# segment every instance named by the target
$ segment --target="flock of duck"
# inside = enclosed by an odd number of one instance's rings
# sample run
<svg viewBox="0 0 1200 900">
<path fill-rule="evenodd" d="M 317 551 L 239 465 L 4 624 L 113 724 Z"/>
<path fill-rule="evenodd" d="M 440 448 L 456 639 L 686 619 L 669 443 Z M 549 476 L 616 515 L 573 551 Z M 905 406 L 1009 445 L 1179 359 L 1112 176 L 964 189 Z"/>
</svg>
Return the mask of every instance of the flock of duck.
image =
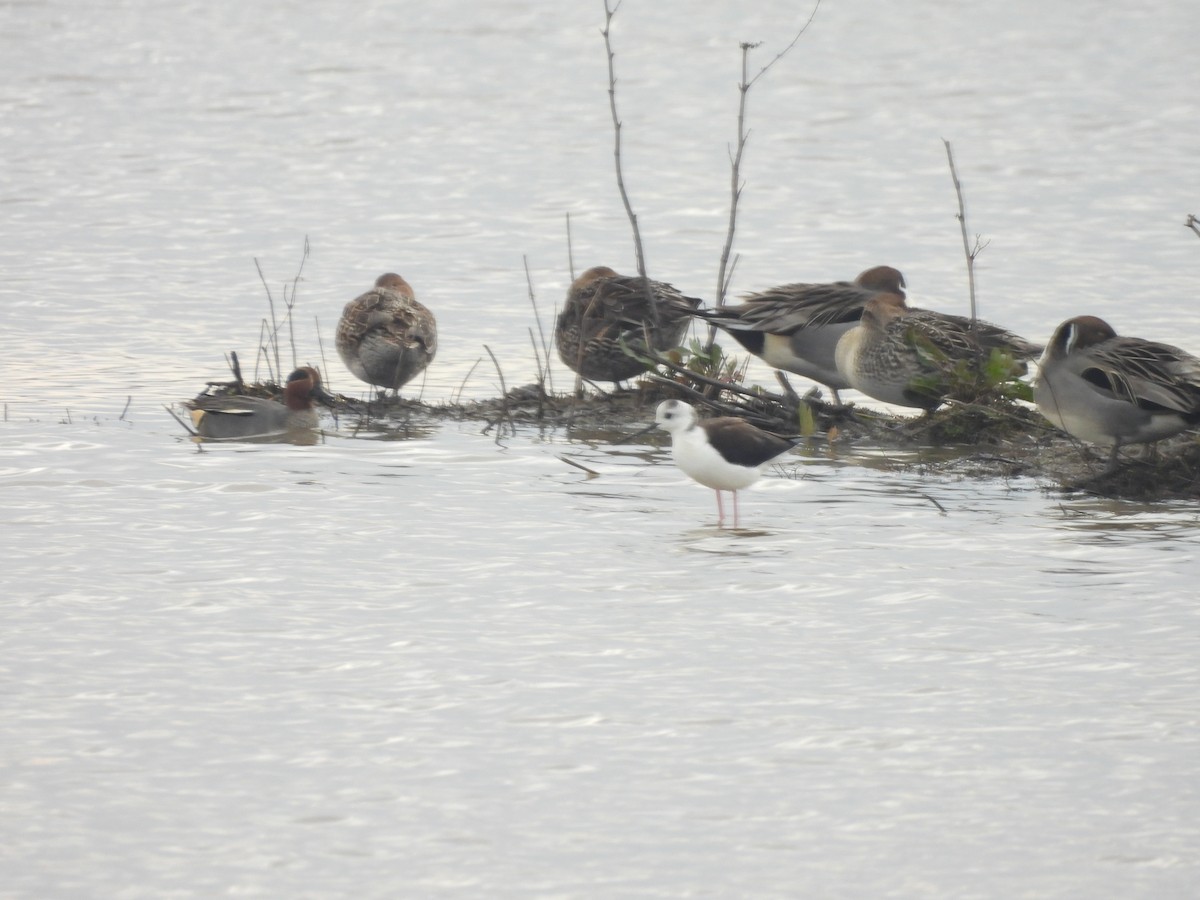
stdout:
<svg viewBox="0 0 1200 900">
<path fill-rule="evenodd" d="M 573 281 L 555 324 L 555 340 L 561 361 L 586 380 L 620 382 L 650 369 L 646 356 L 663 353 L 679 345 L 694 317 L 716 325 L 768 365 L 823 383 L 840 405 L 839 391 L 850 388 L 889 404 L 929 411 L 941 405 L 953 391 L 951 371 L 998 359 L 1016 376 L 1033 360 L 1039 368 L 1032 382 L 1034 402 L 1047 420 L 1082 441 L 1111 447 L 1110 467 L 1122 445 L 1160 441 L 1200 423 L 1200 359 L 1174 346 L 1136 337 L 1119 336 L 1103 319 L 1082 315 L 1064 321 L 1044 348 L 992 323 L 907 306 L 904 275 L 888 265 L 869 268 L 851 281 L 788 284 L 744 296 L 740 304 L 707 309 L 669 284 L 621 274 L 603 266 L 589 269 Z M 437 349 L 436 321 L 403 278 L 388 272 L 370 290 L 346 304 L 335 333 L 338 354 L 349 371 L 366 384 L 396 392 L 431 364 Z M 763 465 L 788 450 L 795 442 L 768 433 L 738 418 L 701 419 L 683 401 L 667 400 L 658 406 L 654 424 L 671 433 L 673 459 L 687 475 L 716 491 L 720 520 L 725 520 L 720 491 L 733 491 L 734 518 L 737 522 L 737 491 L 756 480 Z M 239 396 L 201 396 L 189 404 L 197 434 L 208 439 L 242 439 L 319 425 L 314 403 L 333 404 L 315 367 L 303 366 L 287 376 L 282 402 Z"/>
</svg>

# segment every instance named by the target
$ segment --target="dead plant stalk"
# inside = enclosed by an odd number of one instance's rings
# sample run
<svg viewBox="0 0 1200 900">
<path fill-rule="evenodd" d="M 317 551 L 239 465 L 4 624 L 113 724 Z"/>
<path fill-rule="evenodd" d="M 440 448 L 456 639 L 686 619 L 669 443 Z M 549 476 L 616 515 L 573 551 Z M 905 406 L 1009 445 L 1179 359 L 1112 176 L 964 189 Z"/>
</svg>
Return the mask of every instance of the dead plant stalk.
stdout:
<svg viewBox="0 0 1200 900">
<path fill-rule="evenodd" d="M 610 9 L 609 0 L 604 0 L 605 24 L 602 33 L 604 39 L 607 58 L 610 108 L 614 129 L 614 156 L 617 184 L 624 207 L 630 222 L 634 241 L 638 273 L 642 278 L 645 295 L 654 325 L 658 327 L 658 313 L 647 274 L 644 251 L 637 216 L 633 210 L 623 176 L 621 135 L 622 125 L 617 109 L 616 96 L 615 54 L 612 48 L 611 35 L 611 22 L 621 5 L 621 0 Z"/>
<path fill-rule="evenodd" d="M 976 233 L 974 247 L 969 243 L 966 221 L 964 199 L 961 184 L 956 169 L 950 142 L 943 138 L 948 159 L 951 176 L 956 193 L 958 208 L 957 218 L 959 222 L 967 268 L 969 293 L 970 317 L 973 324 L 978 318 L 977 311 L 974 266 L 975 259 L 990 242 L 981 240 L 981 236 Z"/>
<path fill-rule="evenodd" d="M 738 85 L 739 97 L 737 120 L 737 138 L 735 149 L 728 150 L 731 168 L 730 181 L 730 204 L 727 230 L 719 261 L 715 301 L 716 306 L 723 306 L 739 256 L 734 256 L 730 263 L 735 236 L 739 202 L 745 186 L 741 176 L 741 167 L 750 134 L 746 129 L 746 112 L 749 91 L 771 68 L 793 49 L 813 21 L 820 6 L 820 0 L 817 0 L 809 17 L 787 45 L 759 70 L 753 78 L 749 77 L 749 59 L 750 51 L 760 46 L 760 42 L 741 42 L 741 78 Z M 710 352 L 716 340 L 716 327 L 710 324 L 708 328 L 708 337 L 704 345 L 704 352 Z"/>
<path fill-rule="evenodd" d="M 726 239 L 721 254 L 717 282 L 716 305 L 722 305 L 736 264 L 736 256 L 732 265 L 729 261 L 736 230 L 737 207 L 745 184 L 741 178 L 740 169 L 749 135 L 745 127 L 747 100 L 750 89 L 777 63 L 793 49 L 812 23 L 820 6 L 820 0 L 817 0 L 808 19 L 781 51 L 757 72 L 753 78 L 748 77 L 750 51 L 760 46 L 762 42 L 741 42 L 741 79 L 738 85 L 739 95 L 736 150 L 729 151 L 731 166 L 730 193 L 731 201 Z"/>
</svg>

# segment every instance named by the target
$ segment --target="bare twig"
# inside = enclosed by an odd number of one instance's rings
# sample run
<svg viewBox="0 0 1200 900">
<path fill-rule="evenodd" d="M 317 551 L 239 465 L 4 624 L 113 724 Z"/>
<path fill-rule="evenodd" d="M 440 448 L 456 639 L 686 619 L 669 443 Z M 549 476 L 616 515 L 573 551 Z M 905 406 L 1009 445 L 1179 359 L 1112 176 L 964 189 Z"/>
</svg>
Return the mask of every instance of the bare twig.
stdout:
<svg viewBox="0 0 1200 900">
<path fill-rule="evenodd" d="M 821 0 L 816 0 L 811 14 L 806 22 L 798 31 L 787 46 L 782 50 L 768 63 L 763 67 L 747 85 L 747 89 L 760 79 L 796 45 L 801 37 L 807 30 L 812 23 L 819 9 Z"/>
<path fill-rule="evenodd" d="M 742 75 L 738 86 L 740 94 L 737 121 L 737 139 L 736 150 L 730 154 L 731 168 L 729 220 L 726 239 L 721 252 L 717 281 L 716 306 L 722 306 L 729 283 L 726 273 L 736 229 L 736 222 L 738 205 L 744 184 L 741 180 L 740 167 L 749 135 L 745 132 L 745 117 L 748 92 L 753 82 L 748 77 L 749 54 L 759 43 L 742 42 L 740 46 L 742 54 Z M 713 332 L 710 325 L 710 343 Z M 761 76 L 761 71 L 754 80 Z"/>
<path fill-rule="evenodd" d="M 333 390 L 329 380 L 329 371 L 325 354 L 322 336 L 318 317 L 314 316 L 314 320 L 321 362 L 321 377 L 325 385 L 326 389 L 333 393 Z M 335 424 L 335 428 L 340 428 L 340 419 L 338 411 L 335 407 L 331 412 Z"/>
<path fill-rule="evenodd" d="M 927 494 L 918 494 L 918 496 L 932 503 L 943 515 L 947 514 L 946 508 L 932 496 Z"/>
<path fill-rule="evenodd" d="M 416 397 L 417 402 L 421 402 L 427 385 L 428 367 L 425 367 L 421 373 L 421 384 Z M 399 398 L 399 388 L 394 388 L 393 399 Z"/>
<path fill-rule="evenodd" d="M 329 373 L 318 316 L 314 316 L 314 322 L 318 342 L 319 352 L 321 360 L 321 375 L 327 389 L 332 392 L 332 387 L 330 383 Z"/>
<path fill-rule="evenodd" d="M 800 405 L 801 397 L 792 386 L 782 370 L 775 370 L 776 379 L 784 390 L 784 394 L 787 398 L 789 402 L 796 406 Z"/>
<path fill-rule="evenodd" d="M 254 260 L 260 279 L 268 296 L 271 322 L 271 329 L 268 338 L 268 345 L 274 349 L 275 365 L 275 371 L 281 371 L 278 344 L 278 326 L 276 321 L 275 308 L 272 294 L 258 259 L 257 256 Z"/>
<path fill-rule="evenodd" d="M 260 332 L 258 350 L 256 355 L 254 376 L 256 381 L 258 380 L 258 367 L 260 358 L 264 361 L 267 369 L 268 381 L 275 381 L 274 373 L 272 369 L 269 346 L 270 344 L 269 324 L 264 318 L 260 323 Z"/>
<path fill-rule="evenodd" d="M 123 421 L 125 417 L 128 412 L 132 400 L 132 396 L 128 394 L 126 404 L 121 414 L 118 418 L 118 421 Z"/>
<path fill-rule="evenodd" d="M 546 385 L 545 380 L 549 365 L 548 360 L 545 369 L 543 368 L 542 357 L 538 346 L 537 339 L 532 328 L 527 328 L 533 350 L 535 355 L 535 363 L 537 371 L 537 382 L 540 388 L 540 392 L 544 395 L 546 391 Z"/>
<path fill-rule="evenodd" d="M 569 270 L 571 281 L 574 282 L 575 278 L 575 269 L 573 255 L 573 243 L 570 214 L 568 210 L 566 214 L 566 228 Z"/>
<path fill-rule="evenodd" d="M 581 470 L 586 473 L 590 478 L 599 476 L 599 473 L 563 455 L 558 455 L 558 458 L 565 463 Z"/>
<path fill-rule="evenodd" d="M 542 385 L 543 394 L 547 391 L 547 386 L 550 393 L 553 393 L 553 386 L 550 361 L 550 349 L 540 317 L 528 263 L 527 257 L 523 255 L 523 261 L 526 277 L 529 296 L 533 310 L 542 352 L 545 362 L 544 370 L 539 359 L 539 381 Z M 537 356 L 537 343 L 534 347 L 536 358 Z M 568 215 L 568 237 L 569 235 L 569 213 Z"/>
<path fill-rule="evenodd" d="M 472 374 L 481 361 L 479 357 L 472 365 L 464 377 L 457 390 L 451 402 L 452 405 L 458 405 L 466 384 Z"/>
<path fill-rule="evenodd" d="M 773 395 L 761 388 L 748 388 L 736 383 L 712 378 L 688 368 L 658 354 L 646 353 L 647 357 L 670 371 L 683 375 L 689 380 L 700 383 L 732 393 L 759 400 L 770 400 L 782 403 L 782 398 Z M 651 373 L 650 377 L 673 384 L 680 384 L 669 379 L 664 379 Z"/>
<path fill-rule="evenodd" d="M 198 432 L 193 429 L 192 425 L 182 419 L 171 407 L 164 404 L 164 408 L 191 436 L 197 436 Z"/>
<path fill-rule="evenodd" d="M 689 397 L 698 403 L 723 415 L 740 417 L 761 427 L 772 428 L 776 419 L 758 414 L 747 408 L 724 403 L 712 398 L 690 386 L 649 372 L 645 379 L 664 385 L 668 385 Z M 762 400 L 770 399 L 782 404 L 782 399 L 769 394 L 755 395 Z"/>
<path fill-rule="evenodd" d="M 745 126 L 748 94 L 752 86 L 760 79 L 793 48 L 812 23 L 820 5 L 821 0 L 817 0 L 808 19 L 784 48 L 753 77 L 749 77 L 749 52 L 761 45 L 754 42 L 741 42 L 741 78 L 738 85 L 739 97 L 736 147 L 729 152 L 731 166 L 730 185 L 730 206 L 727 233 L 720 257 L 716 289 L 715 306 L 723 305 L 736 266 L 737 256 L 730 262 L 736 230 L 738 206 L 745 184 L 741 176 L 741 166 L 749 136 Z M 715 340 L 716 328 L 710 324 L 705 349 L 710 350 Z"/>
<path fill-rule="evenodd" d="M 489 346 L 485 344 L 484 348 L 492 360 L 500 381 L 501 393 L 501 402 L 502 406 L 501 413 L 501 418 L 507 420 L 509 428 L 512 434 L 516 434 L 515 424 L 512 418 L 508 405 L 508 394 L 502 370 L 495 355 L 491 350 Z M 503 433 L 503 428 L 497 429 L 497 444 Z"/>
<path fill-rule="evenodd" d="M 980 235 L 976 233 L 974 247 L 970 245 L 968 238 L 963 195 L 961 183 L 957 174 L 950 142 L 943 138 L 948 158 L 950 170 L 957 197 L 958 207 L 958 212 L 956 217 L 960 223 L 960 227 L 964 251 L 966 257 L 969 289 L 970 313 L 970 318 L 973 324 L 977 318 L 977 309 L 974 270 L 974 260 L 990 242 L 982 241 Z"/>
<path fill-rule="evenodd" d="M 228 363 L 234 376 L 237 391 L 240 393 L 244 388 L 244 380 L 240 365 L 240 361 L 236 351 L 230 351 L 228 358 Z"/>
<path fill-rule="evenodd" d="M 292 365 L 293 370 L 298 366 L 298 359 L 295 342 L 293 310 L 295 306 L 298 283 L 301 278 L 304 266 L 310 251 L 309 239 L 306 234 L 304 244 L 301 261 L 292 282 L 290 298 L 285 285 L 284 296 L 287 313 L 287 319 L 289 330 L 289 335 L 293 358 Z"/>
<path fill-rule="evenodd" d="M 611 42 L 611 21 L 622 3 L 618 0 L 616 6 L 610 8 L 608 0 L 604 0 L 605 16 L 605 24 L 602 33 L 606 49 L 609 83 L 610 108 L 614 129 L 614 158 L 618 189 L 632 228 L 638 272 L 642 278 L 645 295 L 654 325 L 658 327 L 658 312 L 647 274 L 644 251 L 637 218 L 630 201 L 623 176 L 621 149 L 621 136 L 622 124 L 618 114 L 616 102 L 616 80 L 614 62 L 615 55 Z"/>
</svg>

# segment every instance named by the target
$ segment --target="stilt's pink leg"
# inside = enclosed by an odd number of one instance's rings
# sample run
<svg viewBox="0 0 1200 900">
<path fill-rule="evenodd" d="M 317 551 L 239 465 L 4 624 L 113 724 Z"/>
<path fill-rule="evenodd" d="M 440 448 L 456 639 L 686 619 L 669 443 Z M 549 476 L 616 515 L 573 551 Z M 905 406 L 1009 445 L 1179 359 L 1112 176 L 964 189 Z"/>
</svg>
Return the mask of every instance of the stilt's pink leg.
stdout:
<svg viewBox="0 0 1200 900">
<path fill-rule="evenodd" d="M 719 517 L 718 518 L 718 524 L 720 525 L 724 523 L 724 514 L 722 497 L 720 490 L 715 491 L 717 501 Z"/>
<path fill-rule="evenodd" d="M 734 514 L 734 528 L 738 527 L 739 514 L 738 511 L 738 493 L 735 489 L 733 492 L 732 490 Z"/>
</svg>

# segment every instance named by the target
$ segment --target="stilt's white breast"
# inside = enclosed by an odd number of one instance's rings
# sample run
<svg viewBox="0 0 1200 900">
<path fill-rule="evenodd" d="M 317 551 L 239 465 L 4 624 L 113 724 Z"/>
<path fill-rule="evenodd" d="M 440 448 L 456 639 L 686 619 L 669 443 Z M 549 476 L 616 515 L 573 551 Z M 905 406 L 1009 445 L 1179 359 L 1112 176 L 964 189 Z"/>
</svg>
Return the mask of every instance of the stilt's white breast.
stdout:
<svg viewBox="0 0 1200 900">
<path fill-rule="evenodd" d="M 704 430 L 697 423 L 688 428 L 672 435 L 672 457 L 681 470 L 699 483 L 715 490 L 738 490 L 749 486 L 758 480 L 761 474 L 760 468 L 737 465 L 726 461 L 710 443 Z"/>
</svg>

